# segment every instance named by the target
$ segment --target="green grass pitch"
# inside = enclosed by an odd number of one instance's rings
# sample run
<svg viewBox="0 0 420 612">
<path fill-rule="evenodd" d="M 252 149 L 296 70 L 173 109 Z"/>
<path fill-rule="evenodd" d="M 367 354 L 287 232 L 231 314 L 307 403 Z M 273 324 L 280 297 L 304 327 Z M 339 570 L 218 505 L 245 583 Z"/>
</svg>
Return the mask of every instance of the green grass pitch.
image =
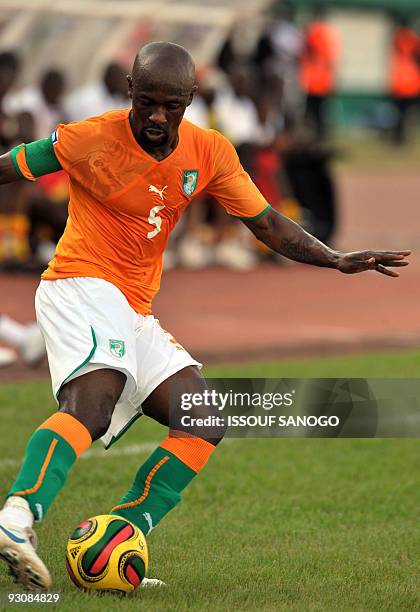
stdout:
<svg viewBox="0 0 420 612">
<path fill-rule="evenodd" d="M 38 531 L 41 554 L 53 573 L 54 589 L 62 595 L 58 610 L 108 611 L 134 609 L 153 611 L 209 610 L 226 611 L 261 610 L 267 611 L 420 610 L 419 579 L 420 521 L 419 440 L 338 440 L 292 439 L 227 441 L 218 449 L 203 472 L 184 493 L 183 501 L 150 536 L 151 574 L 168 582 L 169 589 L 136 592 L 125 598 L 91 595 L 76 590 L 67 576 L 64 563 L 66 538 L 78 522 L 95 514 L 106 513 L 125 491 L 140 463 L 165 434 L 165 429 L 143 416 L 114 448 L 105 454 L 98 445 L 76 464 L 65 488 Z M 344 377 L 355 376 L 420 376 L 420 352 L 411 351 L 405 353 L 381 354 L 207 369 L 207 375 L 291 377 L 306 376 Z M 4 384 L 0 389 L 1 430 L 0 439 L 0 495 L 4 494 L 16 473 L 29 434 L 55 408 L 47 381 L 22 384 Z M 17 590 L 1 566 L 0 571 L 0 610 L 6 609 L 5 593 Z"/>
</svg>

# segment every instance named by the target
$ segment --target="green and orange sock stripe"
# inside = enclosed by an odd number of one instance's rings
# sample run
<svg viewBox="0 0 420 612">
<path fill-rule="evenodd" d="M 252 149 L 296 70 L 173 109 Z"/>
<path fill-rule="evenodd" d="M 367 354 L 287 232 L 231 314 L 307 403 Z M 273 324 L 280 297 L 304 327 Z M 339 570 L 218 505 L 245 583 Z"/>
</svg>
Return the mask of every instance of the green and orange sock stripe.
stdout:
<svg viewBox="0 0 420 612">
<path fill-rule="evenodd" d="M 142 492 L 140 496 L 136 499 L 132 501 L 120 504 L 116 506 L 112 509 L 111 513 L 116 513 L 120 510 L 131 508 L 140 504 L 148 497 L 150 491 L 151 483 L 153 478 L 157 472 L 170 458 L 169 456 L 165 456 L 160 459 L 152 469 L 151 469 L 146 478 L 144 487 Z"/>
<path fill-rule="evenodd" d="M 129 491 L 111 511 L 112 514 L 119 515 L 129 520 L 140 528 L 147 535 L 169 511 L 179 503 L 182 491 L 204 466 L 215 447 L 205 440 L 194 437 L 186 437 L 180 433 L 180 437 L 170 436 L 164 440 L 144 464 L 140 468 Z"/>
<path fill-rule="evenodd" d="M 91 445 L 91 437 L 87 429 L 79 421 L 69 414 L 57 412 L 48 419 L 34 432 L 27 445 L 24 461 L 18 476 L 7 496 L 21 496 L 26 498 L 36 519 L 41 520 L 54 499 L 64 484 L 68 472 L 78 456 Z"/>
</svg>

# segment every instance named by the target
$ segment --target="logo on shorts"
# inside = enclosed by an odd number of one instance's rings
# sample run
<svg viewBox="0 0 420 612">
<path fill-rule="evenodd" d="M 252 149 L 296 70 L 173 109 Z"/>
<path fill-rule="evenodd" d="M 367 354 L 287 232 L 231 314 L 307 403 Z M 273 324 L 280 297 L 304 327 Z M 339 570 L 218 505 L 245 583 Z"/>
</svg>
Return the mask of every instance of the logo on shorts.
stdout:
<svg viewBox="0 0 420 612">
<path fill-rule="evenodd" d="M 191 196 L 195 190 L 197 185 L 198 177 L 198 170 L 185 170 L 183 176 L 183 190 L 186 195 Z"/>
<path fill-rule="evenodd" d="M 115 356 L 116 357 L 121 358 L 124 356 L 125 352 L 125 342 L 121 340 L 111 339 L 109 341 L 109 346 L 111 354 Z"/>
</svg>

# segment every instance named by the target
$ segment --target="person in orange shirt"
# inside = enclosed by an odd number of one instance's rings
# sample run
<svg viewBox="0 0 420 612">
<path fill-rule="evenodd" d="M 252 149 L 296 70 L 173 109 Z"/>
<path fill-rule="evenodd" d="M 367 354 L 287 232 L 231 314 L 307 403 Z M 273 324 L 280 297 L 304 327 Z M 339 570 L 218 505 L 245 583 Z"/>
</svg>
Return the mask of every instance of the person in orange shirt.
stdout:
<svg viewBox="0 0 420 612">
<path fill-rule="evenodd" d="M 327 128 L 327 110 L 328 100 L 335 90 L 336 82 L 336 68 L 339 55 L 339 42 L 337 33 L 334 28 L 324 20 L 324 8 L 320 5 L 316 11 L 317 17 L 306 29 L 300 63 L 300 78 L 301 86 L 306 95 L 306 121 L 313 128 L 318 139 L 322 139 L 326 136 Z"/>
<path fill-rule="evenodd" d="M 420 90 L 420 40 L 418 36 L 409 26 L 406 19 L 401 19 L 394 33 L 391 50 L 390 73 L 390 86 L 391 96 L 395 106 L 396 112 L 395 128 L 393 131 L 394 142 L 399 145 L 404 144 L 407 140 L 407 130 L 410 111 L 417 103 Z"/>
<path fill-rule="evenodd" d="M 201 470 L 225 433 L 224 426 L 192 429 L 173 417 L 184 396 L 203 396 L 207 389 L 198 364 L 151 314 L 151 302 L 159 287 L 162 265 L 162 254 L 172 229 L 192 199 L 206 188 L 230 214 L 241 219 L 257 237 L 274 250 L 294 260 L 350 273 L 374 270 L 389 276 L 399 276 L 388 267 L 406 265 L 407 251 L 342 253 L 331 250 L 289 219 L 272 209 L 243 169 L 232 145 L 216 131 L 200 129 L 182 118 L 196 91 L 193 60 L 186 50 L 176 44 L 160 42 L 147 44 L 137 55 L 128 84 L 133 107 L 57 128 L 52 137 L 19 147 L 0 158 L 0 184 L 23 178 L 30 180 L 63 168 L 70 176 L 69 215 L 66 228 L 36 294 L 37 318 L 46 342 L 54 393 L 60 408 L 31 435 L 20 471 L 0 512 L 0 557 L 6 561 L 14 577 L 28 588 L 47 588 L 51 583 L 50 573 L 34 549 L 33 521 L 42 519 L 64 484 L 72 464 L 99 437 L 109 448 L 142 413 L 169 427 L 169 435 L 140 468 L 130 489 L 111 511 L 131 521 L 147 535 L 180 500 L 182 491 Z M 217 407 L 204 403 L 189 410 L 191 418 L 214 416 Z"/>
</svg>

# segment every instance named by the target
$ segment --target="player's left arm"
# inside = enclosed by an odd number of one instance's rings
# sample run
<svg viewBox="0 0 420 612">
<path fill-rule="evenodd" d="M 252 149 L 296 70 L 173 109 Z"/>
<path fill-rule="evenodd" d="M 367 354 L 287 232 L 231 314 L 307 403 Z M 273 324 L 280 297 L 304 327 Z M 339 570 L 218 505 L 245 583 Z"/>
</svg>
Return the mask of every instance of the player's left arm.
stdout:
<svg viewBox="0 0 420 612">
<path fill-rule="evenodd" d="M 349 274 L 372 270 L 393 277 L 399 277 L 398 273 L 387 268 L 392 267 L 402 267 L 409 264 L 405 259 L 411 251 L 363 251 L 344 253 L 331 249 L 316 238 L 308 233 L 296 223 L 275 210 L 271 207 L 266 213 L 256 218 L 250 219 L 240 218 L 258 239 L 274 251 L 288 258 L 298 262 L 337 269 L 341 272 Z"/>
</svg>

